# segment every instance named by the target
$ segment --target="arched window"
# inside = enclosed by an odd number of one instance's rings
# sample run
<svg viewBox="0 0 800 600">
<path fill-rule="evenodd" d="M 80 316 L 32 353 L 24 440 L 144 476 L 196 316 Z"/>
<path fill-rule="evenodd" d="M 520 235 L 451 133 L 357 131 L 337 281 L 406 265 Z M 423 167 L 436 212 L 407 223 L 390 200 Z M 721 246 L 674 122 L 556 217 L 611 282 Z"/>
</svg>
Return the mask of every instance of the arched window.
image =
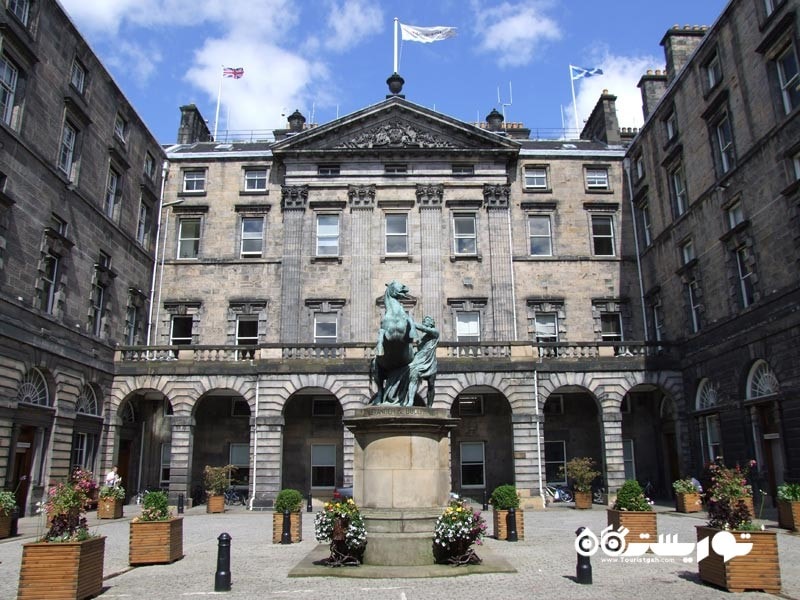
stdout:
<svg viewBox="0 0 800 600">
<path fill-rule="evenodd" d="M 763 360 L 759 360 L 753 365 L 748 376 L 746 394 L 746 399 L 755 399 L 769 396 L 780 393 L 780 385 L 777 378 L 767 362 Z"/>
<path fill-rule="evenodd" d="M 696 397 L 696 410 L 707 410 L 718 405 L 718 393 L 716 388 L 708 378 L 703 378 L 698 386 Z"/>
<path fill-rule="evenodd" d="M 45 379 L 42 373 L 36 368 L 31 368 L 26 374 L 21 383 L 17 393 L 17 401 L 42 406 L 50 406 L 49 390 Z"/>
<path fill-rule="evenodd" d="M 99 407 L 96 395 L 91 385 L 84 385 L 80 395 L 77 400 L 76 407 L 76 412 L 92 415 L 99 415 Z"/>
<path fill-rule="evenodd" d="M 122 421 L 123 425 L 130 425 L 135 423 L 136 419 L 134 410 L 132 405 L 129 401 L 125 401 L 120 410 L 120 417 Z"/>
</svg>

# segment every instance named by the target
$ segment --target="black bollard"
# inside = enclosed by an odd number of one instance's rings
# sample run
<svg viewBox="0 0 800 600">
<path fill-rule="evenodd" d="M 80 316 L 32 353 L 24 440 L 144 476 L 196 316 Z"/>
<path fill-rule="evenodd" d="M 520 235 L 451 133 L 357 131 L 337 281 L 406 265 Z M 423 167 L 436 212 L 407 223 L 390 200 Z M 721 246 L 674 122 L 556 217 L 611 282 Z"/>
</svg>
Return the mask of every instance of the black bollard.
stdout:
<svg viewBox="0 0 800 600">
<path fill-rule="evenodd" d="M 488 501 L 487 492 L 484 488 L 483 495 L 483 499 L 482 510 L 484 511 L 488 510 Z"/>
<path fill-rule="evenodd" d="M 507 531 L 507 541 L 512 542 L 518 542 L 518 537 L 516 525 L 516 512 L 514 508 L 509 508 L 508 513 L 506 517 Z"/>
<path fill-rule="evenodd" d="M 184 509 L 185 501 L 184 494 L 179 494 L 178 496 L 177 511 L 178 514 L 184 514 Z"/>
<path fill-rule="evenodd" d="M 592 584 L 592 569 L 589 556 L 585 556 L 580 553 L 577 554 L 576 577 L 577 584 Z M 579 527 L 576 531 L 576 536 L 580 536 L 585 529 L 585 527 Z"/>
<path fill-rule="evenodd" d="M 290 521 L 291 517 L 291 513 L 287 510 L 283 512 L 282 535 L 281 540 L 281 544 L 291 544 L 292 542 Z"/>
<path fill-rule="evenodd" d="M 311 491 L 309 491 L 307 499 L 307 512 L 312 512 L 312 495 Z"/>
<path fill-rule="evenodd" d="M 214 591 L 231 591 L 230 555 L 231 537 L 228 533 L 221 533 L 218 538 L 218 550 L 217 569 L 215 576 Z"/>
<path fill-rule="evenodd" d="M 18 522 L 20 514 L 20 510 L 18 506 L 14 506 L 14 507 L 11 513 L 11 517 L 9 537 L 16 537 L 18 534 Z"/>
</svg>

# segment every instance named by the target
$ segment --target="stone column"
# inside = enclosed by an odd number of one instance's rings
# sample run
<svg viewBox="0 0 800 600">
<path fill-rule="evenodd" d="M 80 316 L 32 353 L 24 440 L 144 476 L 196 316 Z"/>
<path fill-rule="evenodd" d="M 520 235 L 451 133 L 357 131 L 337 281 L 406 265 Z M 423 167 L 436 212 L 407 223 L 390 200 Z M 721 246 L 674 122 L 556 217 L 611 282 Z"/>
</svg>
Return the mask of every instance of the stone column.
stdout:
<svg viewBox="0 0 800 600">
<path fill-rule="evenodd" d="M 542 491 L 539 485 L 539 470 L 541 466 L 542 483 L 545 484 L 545 476 L 543 458 L 543 443 L 544 439 L 543 430 L 544 420 L 541 414 L 527 413 L 513 413 L 512 418 L 514 470 L 515 470 L 515 484 L 521 497 L 521 507 L 526 508 L 544 508 L 541 495 Z M 539 434 L 537 437 L 537 424 L 539 429 Z M 493 490 L 487 490 L 489 494 Z"/>
<path fill-rule="evenodd" d="M 492 185 L 486 184 L 483 191 L 488 215 L 489 249 L 488 255 L 491 281 L 491 302 L 493 331 L 488 332 L 491 341 L 514 340 L 514 297 L 509 215 L 509 203 L 510 185 Z"/>
<path fill-rule="evenodd" d="M 284 244 L 281 269 L 282 274 L 281 285 L 281 325 L 280 342 L 295 343 L 299 342 L 299 329 L 300 309 L 302 305 L 302 291 L 303 229 L 308 193 L 308 186 L 282 186 L 282 199 Z"/>
<path fill-rule="evenodd" d="M 625 480 L 622 435 L 622 415 L 619 408 L 619 404 L 612 406 L 603 406 L 602 411 L 603 443 L 605 456 L 604 457 L 606 468 L 606 478 L 608 489 L 610 505 L 616 497 L 617 490 L 621 487 Z"/>
<path fill-rule="evenodd" d="M 421 300 L 422 316 L 429 315 L 433 317 L 437 324 L 437 328 L 442 329 L 443 323 L 443 314 L 442 309 L 444 302 L 442 257 L 442 205 L 444 185 L 432 185 L 418 184 L 416 191 L 417 202 L 420 213 L 421 257 L 420 269 L 422 286 L 419 295 Z"/>
<path fill-rule="evenodd" d="M 282 486 L 282 448 L 284 424 L 283 416 L 259 416 L 252 419 L 251 438 L 252 442 L 251 451 L 254 455 L 251 459 L 253 466 L 253 472 L 252 476 L 255 482 L 255 493 L 251 503 L 254 508 L 272 507 L 276 495 Z M 253 494 L 253 483 L 251 480 L 250 493 Z M 309 490 L 300 490 L 305 495 Z"/>
<path fill-rule="evenodd" d="M 351 211 L 351 255 L 352 259 L 351 276 L 351 325 L 350 342 L 366 342 L 374 338 L 372 330 L 373 322 L 373 302 L 371 290 L 372 278 L 372 230 L 376 185 L 350 185 L 348 189 L 348 198 Z"/>
<path fill-rule="evenodd" d="M 184 498 L 188 501 L 191 496 L 190 484 L 191 478 L 193 447 L 193 438 L 195 423 L 193 416 L 189 415 L 173 415 L 168 417 L 171 422 L 171 446 L 170 467 L 169 498 L 170 504 L 177 504 L 178 494 L 184 494 Z"/>
</svg>

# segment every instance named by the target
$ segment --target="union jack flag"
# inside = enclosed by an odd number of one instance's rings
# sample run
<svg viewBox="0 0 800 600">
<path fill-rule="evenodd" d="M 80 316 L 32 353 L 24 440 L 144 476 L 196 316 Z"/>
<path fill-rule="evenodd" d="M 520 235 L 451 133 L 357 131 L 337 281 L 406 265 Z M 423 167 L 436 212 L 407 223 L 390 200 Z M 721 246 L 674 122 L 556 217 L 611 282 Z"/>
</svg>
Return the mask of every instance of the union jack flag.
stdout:
<svg viewBox="0 0 800 600">
<path fill-rule="evenodd" d="M 241 67 L 223 67 L 223 76 L 225 77 L 237 79 L 242 78 L 244 74 L 244 69 Z"/>
</svg>

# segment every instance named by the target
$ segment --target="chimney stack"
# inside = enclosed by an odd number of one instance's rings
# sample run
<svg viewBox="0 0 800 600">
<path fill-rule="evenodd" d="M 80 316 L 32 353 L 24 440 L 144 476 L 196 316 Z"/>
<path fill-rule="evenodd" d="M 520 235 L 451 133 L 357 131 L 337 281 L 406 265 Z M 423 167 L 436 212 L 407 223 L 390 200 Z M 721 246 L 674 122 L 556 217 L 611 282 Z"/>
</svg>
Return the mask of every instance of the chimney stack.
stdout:
<svg viewBox="0 0 800 600">
<path fill-rule="evenodd" d="M 178 134 L 177 144 L 189 144 L 212 141 L 212 137 L 207 125 L 196 105 L 190 104 L 180 107 L 181 113 L 181 119 Z"/>
<path fill-rule="evenodd" d="M 701 42 L 708 29 L 704 26 L 693 26 L 686 25 L 682 27 L 675 25 L 667 31 L 661 41 L 665 53 L 666 63 L 667 86 L 671 83 L 688 61 L 689 57 Z"/>
<path fill-rule="evenodd" d="M 580 134 L 580 139 L 597 140 L 612 145 L 617 145 L 621 143 L 620 130 L 616 112 L 616 107 L 615 102 L 617 98 L 605 88 Z"/>
<path fill-rule="evenodd" d="M 643 117 L 646 122 L 663 95 L 667 86 L 667 73 L 660 70 L 648 70 L 646 74 L 642 76 L 638 84 L 641 92 Z"/>
</svg>

